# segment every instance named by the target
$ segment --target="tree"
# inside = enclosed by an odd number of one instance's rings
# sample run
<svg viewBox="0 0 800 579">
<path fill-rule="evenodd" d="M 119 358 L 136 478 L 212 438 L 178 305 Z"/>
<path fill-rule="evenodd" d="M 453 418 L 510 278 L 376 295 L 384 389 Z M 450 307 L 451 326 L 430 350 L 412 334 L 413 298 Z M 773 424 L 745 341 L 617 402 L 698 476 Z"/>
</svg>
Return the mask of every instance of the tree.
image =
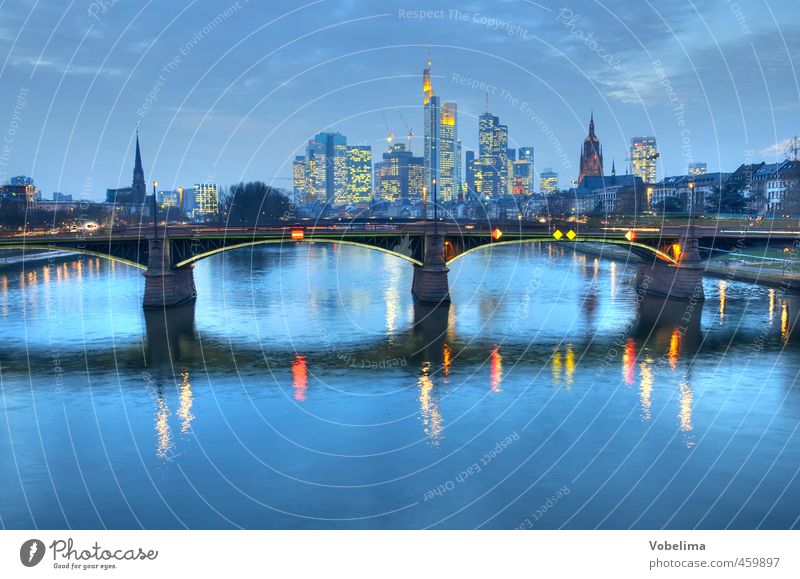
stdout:
<svg viewBox="0 0 800 579">
<path fill-rule="evenodd" d="M 255 182 L 241 183 L 231 186 L 225 197 L 228 224 L 246 226 L 273 224 L 289 213 L 292 207 L 290 200 L 285 193 L 278 189 L 270 187 L 262 182 Z"/>
<path fill-rule="evenodd" d="M 679 213 L 684 211 L 683 205 L 680 199 L 673 197 L 665 197 L 664 199 L 653 204 L 653 209 L 658 212 L 665 213 Z"/>
<path fill-rule="evenodd" d="M 787 187 L 782 205 L 782 209 L 783 213 L 794 217 L 800 216 L 800 175 L 792 175 L 787 183 Z"/>
<path fill-rule="evenodd" d="M 705 209 L 706 213 L 713 215 L 727 213 L 740 213 L 745 209 L 746 201 L 741 191 L 733 187 L 727 187 L 721 188 L 715 185 L 713 192 Z"/>
</svg>

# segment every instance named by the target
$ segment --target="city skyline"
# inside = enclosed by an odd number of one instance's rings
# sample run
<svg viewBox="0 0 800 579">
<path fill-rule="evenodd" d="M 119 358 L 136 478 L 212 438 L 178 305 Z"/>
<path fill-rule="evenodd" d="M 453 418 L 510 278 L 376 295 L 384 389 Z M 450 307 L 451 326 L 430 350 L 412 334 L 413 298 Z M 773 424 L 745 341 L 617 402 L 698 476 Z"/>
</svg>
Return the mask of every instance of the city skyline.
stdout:
<svg viewBox="0 0 800 579">
<path fill-rule="evenodd" d="M 531 6 L 522 11 L 503 5 L 481 5 L 416 20 L 397 2 L 378 10 L 350 2 L 328 2 L 325 19 L 311 6 L 262 7 L 236 2 L 225 8 L 201 2 L 190 10 L 170 6 L 138 13 L 119 3 L 93 16 L 82 10 L 67 10 L 63 23 L 72 27 L 56 50 L 42 33 L 58 23 L 21 2 L 4 6 L 8 26 L 0 37 L 6 56 L 2 71 L 10 88 L 0 99 L 14 137 L 0 165 L 3 180 L 18 174 L 32 175 L 48 197 L 53 190 L 100 201 L 106 188 L 128 186 L 136 124 L 151 147 L 145 162 L 148 175 L 170 187 L 195 181 L 236 182 L 255 178 L 291 190 L 292 162 L 309 138 L 321 131 L 343 132 L 353 144 L 371 145 L 378 154 L 385 135 L 384 115 L 399 134 L 405 121 L 420 135 L 411 140 L 415 155 L 422 149 L 422 107 L 418 95 L 420 64 L 430 49 L 435 65 L 431 80 L 448 101 L 457 103 L 463 149 L 477 149 L 477 126 L 487 86 L 491 92 L 493 112 L 512 128 L 508 147 L 534 146 L 539 167 L 553 167 L 563 184 L 578 178 L 573 143 L 585 135 L 586 114 L 593 110 L 601 127 L 605 157 L 625 160 L 632 135 L 656 135 L 662 155 L 658 162 L 664 175 L 685 174 L 689 162 L 705 161 L 709 171 L 732 170 L 748 157 L 772 162 L 783 159 L 781 143 L 796 132 L 799 88 L 792 68 L 799 35 L 789 29 L 796 16 L 785 1 L 772 5 L 787 29 L 780 38 L 762 18 L 747 18 L 748 35 L 766 64 L 763 79 L 755 59 L 735 42 L 742 18 L 727 7 L 702 2 L 697 7 L 715 37 L 702 36 L 699 19 L 683 19 L 685 7 L 660 7 L 661 22 L 648 7 L 626 8 L 626 15 L 642 29 L 639 48 L 631 48 L 631 38 L 614 39 L 622 24 L 584 2 L 569 9 Z M 518 26 L 519 35 L 462 16 L 478 13 Z M 580 39 L 591 31 L 606 53 L 621 63 L 612 67 Z M 675 109 L 679 104 L 690 128 L 688 155 Z M 143 42 L 137 32 L 155 26 L 161 33 L 158 43 Z M 309 34 L 286 48 L 281 38 L 295 38 L 297 26 Z M 730 64 L 730 74 L 720 64 L 723 55 Z M 552 138 L 543 132 L 541 122 L 552 128 Z M 6 32 L 23 23 L 16 36 Z M 262 46 L 266 29 L 269 47 Z"/>
</svg>

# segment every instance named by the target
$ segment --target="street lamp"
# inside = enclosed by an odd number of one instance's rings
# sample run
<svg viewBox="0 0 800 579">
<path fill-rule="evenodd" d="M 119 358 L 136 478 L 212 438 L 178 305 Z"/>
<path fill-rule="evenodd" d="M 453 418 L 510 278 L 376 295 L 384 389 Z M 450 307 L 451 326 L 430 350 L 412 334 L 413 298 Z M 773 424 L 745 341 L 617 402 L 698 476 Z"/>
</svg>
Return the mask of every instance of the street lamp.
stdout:
<svg viewBox="0 0 800 579">
<path fill-rule="evenodd" d="M 183 187 L 179 187 L 178 189 L 179 195 L 179 205 L 180 219 L 180 223 L 183 224 L 184 223 L 183 194 Z"/>
<path fill-rule="evenodd" d="M 157 207 L 156 190 L 158 183 L 155 179 L 153 182 L 153 215 L 154 237 L 158 236 L 157 235 Z"/>
<path fill-rule="evenodd" d="M 434 207 L 434 234 L 436 234 L 438 230 L 438 213 L 437 190 L 437 180 L 435 176 L 432 181 L 432 186 L 433 190 L 432 191 Z"/>
</svg>

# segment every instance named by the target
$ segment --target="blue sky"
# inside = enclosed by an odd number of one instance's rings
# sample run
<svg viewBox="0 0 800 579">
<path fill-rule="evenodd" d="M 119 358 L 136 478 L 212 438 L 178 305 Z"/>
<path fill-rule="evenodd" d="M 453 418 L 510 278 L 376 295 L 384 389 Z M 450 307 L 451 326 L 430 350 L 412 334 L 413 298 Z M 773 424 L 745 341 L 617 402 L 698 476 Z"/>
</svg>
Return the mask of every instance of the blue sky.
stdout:
<svg viewBox="0 0 800 579">
<path fill-rule="evenodd" d="M 371 144 L 376 157 L 384 148 L 387 124 L 401 138 L 413 127 L 412 147 L 422 154 L 421 72 L 430 50 L 433 61 L 434 89 L 444 100 L 459 103 L 459 133 L 466 149 L 477 146 L 477 117 L 484 109 L 482 86 L 490 88 L 489 108 L 509 127 L 512 146 L 535 146 L 537 172 L 548 166 L 560 173 L 562 186 L 577 176 L 578 156 L 591 110 L 604 148 L 607 170 L 615 158 L 618 172 L 625 172 L 627 143 L 632 136 L 657 135 L 662 155 L 658 176 L 685 173 L 688 161 L 706 161 L 710 170 L 732 170 L 746 159 L 774 161 L 785 157 L 777 144 L 800 132 L 800 15 L 795 0 L 678 0 L 608 1 L 376 2 L 340 0 L 309 2 L 204 1 L 170 2 L 20 0 L 0 2 L 0 180 L 19 174 L 31 175 L 46 196 L 58 190 L 81 198 L 102 199 L 106 188 L 130 185 L 135 128 L 139 124 L 146 180 L 159 179 L 162 188 L 213 180 L 223 185 L 256 178 L 288 188 L 292 160 L 310 136 L 321 130 L 339 130 L 354 144 Z"/>
</svg>

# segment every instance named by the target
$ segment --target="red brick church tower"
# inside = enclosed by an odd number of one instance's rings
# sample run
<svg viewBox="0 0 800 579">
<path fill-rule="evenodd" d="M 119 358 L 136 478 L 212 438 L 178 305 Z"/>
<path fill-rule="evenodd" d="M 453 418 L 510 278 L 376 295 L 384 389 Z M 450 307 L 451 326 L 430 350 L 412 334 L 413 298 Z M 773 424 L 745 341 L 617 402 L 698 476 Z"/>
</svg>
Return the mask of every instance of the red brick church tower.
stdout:
<svg viewBox="0 0 800 579">
<path fill-rule="evenodd" d="M 603 162 L 602 147 L 597 136 L 595 134 L 594 122 L 592 113 L 589 125 L 589 133 L 584 141 L 580 159 L 580 171 L 578 181 L 579 185 L 585 176 L 603 176 Z"/>
</svg>

